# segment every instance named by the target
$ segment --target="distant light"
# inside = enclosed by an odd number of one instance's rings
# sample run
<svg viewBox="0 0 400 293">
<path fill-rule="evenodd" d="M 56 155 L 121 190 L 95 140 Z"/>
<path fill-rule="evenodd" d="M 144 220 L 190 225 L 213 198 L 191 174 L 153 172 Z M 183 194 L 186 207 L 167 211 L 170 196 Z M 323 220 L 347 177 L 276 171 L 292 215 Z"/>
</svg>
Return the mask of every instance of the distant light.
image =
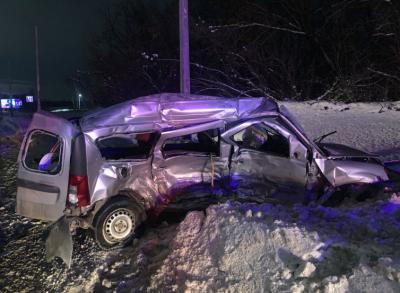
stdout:
<svg viewBox="0 0 400 293">
<path fill-rule="evenodd" d="M 7 109 L 11 107 L 11 100 L 9 99 L 1 99 L 0 104 L 1 102 L 1 108 L 3 109 Z"/>
<path fill-rule="evenodd" d="M 81 92 L 80 94 L 79 92 L 78 97 L 81 98 L 82 96 Z"/>
<path fill-rule="evenodd" d="M 14 108 L 20 108 L 22 105 L 22 100 L 20 99 L 12 99 L 12 104 Z"/>
<path fill-rule="evenodd" d="M 29 103 L 33 103 L 34 99 L 33 100 L 33 96 L 26 96 L 26 102 Z"/>
<path fill-rule="evenodd" d="M 10 109 L 12 105 L 12 108 L 16 108 L 17 109 L 21 107 L 22 105 L 22 101 L 19 99 L 1 99 L 0 104 L 2 109 Z"/>
<path fill-rule="evenodd" d="M 60 109 L 56 109 L 49 111 L 54 113 L 61 112 L 69 112 L 74 110 L 70 108 L 58 108 Z"/>
</svg>

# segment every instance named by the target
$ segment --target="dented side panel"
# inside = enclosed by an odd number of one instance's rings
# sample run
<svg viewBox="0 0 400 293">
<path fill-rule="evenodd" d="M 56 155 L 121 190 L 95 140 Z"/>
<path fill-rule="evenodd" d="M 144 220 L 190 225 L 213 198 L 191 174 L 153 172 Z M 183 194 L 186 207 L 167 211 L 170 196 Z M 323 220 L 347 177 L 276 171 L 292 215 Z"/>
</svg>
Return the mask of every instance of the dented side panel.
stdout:
<svg viewBox="0 0 400 293">
<path fill-rule="evenodd" d="M 201 102 L 194 99 L 183 101 L 178 97 L 174 98 L 168 95 L 163 95 L 152 99 L 139 100 L 126 104 L 126 113 L 119 112 L 117 121 L 112 117 L 122 105 L 115 108 L 115 113 L 110 110 L 103 113 L 104 117 L 100 119 L 95 116 L 84 119 L 84 125 L 88 166 L 89 189 L 92 203 L 111 197 L 123 190 L 130 190 L 141 196 L 147 208 L 152 208 L 158 204 L 167 202 L 175 195 L 185 192 L 193 186 L 207 187 L 203 190 L 215 191 L 215 184 L 221 190 L 229 192 L 240 186 L 244 187 L 249 195 L 255 193 L 268 193 L 272 190 L 283 189 L 302 192 L 307 183 L 307 172 L 311 152 L 321 172 L 334 187 L 350 183 L 371 183 L 388 179 L 384 169 L 378 164 L 367 163 L 348 160 L 333 160 L 325 156 L 314 143 L 307 138 L 299 125 L 286 117 L 284 113 L 277 112 L 269 101 L 251 99 L 225 100 L 208 98 Z M 142 131 L 159 131 L 161 136 L 148 160 L 134 160 L 107 161 L 102 158 L 95 143 L 96 139 L 114 134 L 137 132 Z M 221 134 L 220 151 L 219 156 L 190 153 L 164 157 L 162 153 L 162 145 L 167 138 L 216 128 L 225 129 L 225 124 L 242 118 L 247 119 Z M 231 135 L 255 123 L 264 123 L 285 137 L 289 141 L 290 151 L 288 157 L 282 157 L 251 150 L 241 149 L 231 139 Z M 191 123 L 203 123 L 193 126 L 187 126 Z M 113 126 L 98 126 L 108 124 Z"/>
<path fill-rule="evenodd" d="M 157 194 L 157 190 L 152 177 L 151 168 L 151 157 L 147 160 L 143 161 L 126 161 L 104 162 L 101 167 L 93 188 L 92 198 L 92 202 L 96 202 L 103 199 L 113 196 L 118 195 L 121 191 L 128 190 L 140 196 L 147 209 L 154 205 L 154 200 Z"/>
<path fill-rule="evenodd" d="M 87 170 L 90 196 L 92 204 L 116 195 L 123 190 L 128 190 L 141 196 L 146 207 L 150 207 L 154 202 L 154 198 L 156 195 L 156 189 L 152 179 L 151 166 L 152 156 L 144 160 L 108 160 L 103 159 L 99 150 L 95 143 L 97 139 L 114 135 L 144 132 L 148 131 L 153 132 L 157 132 L 162 126 L 151 123 L 146 123 L 134 125 L 130 124 L 122 125 L 118 125 L 110 127 L 102 127 L 85 132 L 85 142 L 87 158 Z"/>
<path fill-rule="evenodd" d="M 204 183 L 210 186 L 221 178 L 222 170 L 227 168 L 228 156 L 222 161 L 220 156 L 202 155 L 189 155 L 175 156 L 167 159 L 163 157 L 161 150 L 164 140 L 170 137 L 177 136 L 187 133 L 192 133 L 225 126 L 222 121 L 217 121 L 163 133 L 149 158 L 145 160 L 122 160 L 108 161 L 102 158 L 100 152 L 95 143 L 97 138 L 116 134 L 116 128 L 100 129 L 88 132 L 85 137 L 88 165 L 89 188 L 92 204 L 116 195 L 122 191 L 130 191 L 141 197 L 146 209 L 150 209 L 161 203 L 165 202 L 165 198 L 171 197 L 183 191 L 187 187 Z M 128 125 L 125 129 L 119 125 L 117 133 L 125 133 L 147 131 L 154 131 L 149 126 L 139 125 L 135 127 Z M 221 154 L 227 152 L 221 151 Z"/>
<path fill-rule="evenodd" d="M 225 124 L 221 121 L 217 121 L 173 131 L 163 133 L 155 147 L 153 163 L 152 167 L 154 182 L 157 186 L 158 192 L 157 204 L 162 208 L 177 197 L 184 194 L 185 198 L 189 199 L 197 193 L 199 197 L 212 194 L 216 185 L 220 186 L 224 174 L 228 174 L 228 160 L 229 151 L 226 150 L 226 145 L 220 144 L 220 155 L 201 153 L 202 154 L 191 153 L 174 155 L 166 158 L 162 150 L 165 141 L 170 138 L 192 134 L 213 129 L 218 129 L 223 130 Z"/>
<path fill-rule="evenodd" d="M 233 145 L 232 137 L 234 134 L 254 124 L 264 123 L 282 135 L 289 142 L 289 157 L 285 157 L 248 149 L 241 149 L 237 144 L 235 147 L 235 152 L 232 158 L 231 165 L 231 185 L 234 191 L 240 195 L 262 196 L 264 200 L 275 195 L 281 196 L 285 193 L 290 192 L 294 194 L 303 192 L 306 184 L 307 148 L 298 140 L 296 136 L 279 123 L 276 118 L 271 118 L 249 121 L 231 129 L 223 134 L 224 139 L 230 141 Z"/>
<path fill-rule="evenodd" d="M 158 190 L 157 203 L 156 202 L 157 213 L 160 213 L 170 202 L 186 202 L 215 194 L 215 191 L 221 186 L 223 169 L 226 167 L 218 157 L 194 155 L 187 155 L 168 158 L 162 162 L 157 163 L 153 166 L 154 182 L 157 186 Z"/>
</svg>

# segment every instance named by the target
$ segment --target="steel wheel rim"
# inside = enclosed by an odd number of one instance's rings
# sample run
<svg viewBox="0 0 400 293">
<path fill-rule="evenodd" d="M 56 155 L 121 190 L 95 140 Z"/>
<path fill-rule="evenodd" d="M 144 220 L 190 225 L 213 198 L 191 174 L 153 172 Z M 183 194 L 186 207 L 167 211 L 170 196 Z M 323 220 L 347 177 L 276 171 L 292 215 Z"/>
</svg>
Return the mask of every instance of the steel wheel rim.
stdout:
<svg viewBox="0 0 400 293">
<path fill-rule="evenodd" d="M 119 208 L 108 215 L 103 225 L 103 233 L 105 240 L 109 243 L 116 243 L 120 242 L 125 239 L 133 233 L 135 225 L 135 219 L 134 215 L 132 211 L 126 208 Z"/>
</svg>

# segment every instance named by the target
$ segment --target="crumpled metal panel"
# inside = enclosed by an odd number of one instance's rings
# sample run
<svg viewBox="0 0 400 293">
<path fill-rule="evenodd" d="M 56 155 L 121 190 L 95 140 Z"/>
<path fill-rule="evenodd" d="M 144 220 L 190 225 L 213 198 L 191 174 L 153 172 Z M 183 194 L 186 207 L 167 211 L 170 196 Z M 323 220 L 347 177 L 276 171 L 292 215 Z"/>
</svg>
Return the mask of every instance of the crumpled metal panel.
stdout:
<svg viewBox="0 0 400 293">
<path fill-rule="evenodd" d="M 92 163 L 88 168 L 91 199 L 91 203 L 116 195 L 122 190 L 130 190 L 135 192 L 143 198 L 148 209 L 157 206 L 164 206 L 177 196 L 184 193 L 186 197 L 190 197 L 189 193 L 194 190 L 212 193 L 217 192 L 222 193 L 236 190 L 238 194 L 244 194 L 258 196 L 262 195 L 269 196 L 280 188 L 284 187 L 292 192 L 304 189 L 306 178 L 307 150 L 295 135 L 281 125 L 273 117 L 256 121 L 255 123 L 266 123 L 287 138 L 290 144 L 290 157 L 286 158 L 269 155 L 257 152 L 243 152 L 233 157 L 229 170 L 230 145 L 221 141 L 221 156 L 211 156 L 181 155 L 168 158 L 164 158 L 161 150 L 164 140 L 170 137 L 193 133 L 213 128 L 220 128 L 225 124 L 221 121 L 211 122 L 168 132 L 164 132 L 155 147 L 153 160 L 130 162 L 107 162 L 102 159 L 93 141 L 99 137 L 119 133 L 148 130 L 149 124 L 129 125 L 104 128 L 96 129 L 86 133 L 88 160 Z M 222 186 L 222 190 L 217 190 L 225 179 L 232 175 L 231 186 Z M 123 167 L 127 170 L 129 175 L 123 178 L 120 171 Z M 251 106 L 246 110 L 251 111 Z"/>
<path fill-rule="evenodd" d="M 146 132 L 150 131 L 152 132 L 157 131 L 161 131 L 161 130 L 163 126 L 155 123 L 148 123 L 142 124 L 138 123 L 140 124 L 132 124 L 118 125 L 114 126 L 95 129 L 88 131 L 85 132 L 86 136 L 88 136 L 93 142 L 97 139 L 101 137 L 109 136 L 115 134 L 124 134 L 129 133 Z"/>
<path fill-rule="evenodd" d="M 164 132 L 155 147 L 154 156 L 146 160 L 130 160 L 106 161 L 102 158 L 98 149 L 95 144 L 95 140 L 99 137 L 135 131 L 147 131 L 152 130 L 144 125 L 135 126 L 127 125 L 125 129 L 121 126 L 102 128 L 87 132 L 85 137 L 86 141 L 87 161 L 92 162 L 88 166 L 89 188 L 92 203 L 114 196 L 125 190 L 135 193 L 144 201 L 146 210 L 159 205 L 165 205 L 176 195 L 183 192 L 190 186 L 204 184 L 208 186 L 220 180 L 223 173 L 227 173 L 229 152 L 225 151 L 221 157 L 203 156 L 177 156 L 166 159 L 162 156 L 161 148 L 165 139 L 172 136 L 178 136 L 184 133 L 196 132 L 212 128 L 220 128 L 225 124 L 221 121 L 217 121 L 177 130 L 170 132 Z"/>
<path fill-rule="evenodd" d="M 196 192 L 214 194 L 214 189 L 219 183 L 227 172 L 228 168 L 229 152 L 221 146 L 221 152 L 220 156 L 191 153 L 184 155 L 175 155 L 165 158 L 161 148 L 167 139 L 178 136 L 182 136 L 211 129 L 224 129 L 224 121 L 216 121 L 175 130 L 164 132 L 161 136 L 154 149 L 153 170 L 154 181 L 157 185 L 159 194 L 157 203 L 158 207 L 157 213 L 177 196 L 184 194 L 188 198 Z M 225 145 L 222 141 L 220 145 Z"/>
<path fill-rule="evenodd" d="M 374 183 L 382 181 L 385 181 L 389 179 L 382 165 L 348 160 L 337 160 L 322 158 L 316 158 L 315 161 L 319 168 L 326 178 L 332 185 L 332 186 L 336 187 L 348 184 L 359 183 Z"/>
<path fill-rule="evenodd" d="M 292 191 L 303 191 L 309 179 L 307 174 L 308 154 L 312 151 L 312 156 L 323 174 L 333 186 L 340 186 L 345 184 L 358 182 L 369 183 L 388 179 L 381 165 L 346 160 L 332 160 L 326 157 L 313 142 L 309 140 L 295 119 L 284 114 L 288 111 L 283 108 L 279 110 L 275 102 L 265 98 L 245 98 L 229 99 L 214 97 L 191 95 L 185 98 L 179 94 L 161 94 L 140 98 L 116 105 L 83 118 L 80 122 L 85 135 L 88 166 L 89 188 L 91 196 L 91 203 L 113 196 L 124 190 L 129 190 L 138 194 L 144 201 L 147 209 L 168 204 L 174 196 L 183 193 L 188 197 L 191 189 L 214 192 L 222 181 L 222 189 L 228 192 L 235 190 L 246 190 L 247 195 L 264 193 L 268 196 L 279 188 Z M 159 131 L 161 136 L 154 149 L 153 157 L 147 160 L 127 161 L 104 161 L 95 143 L 96 139 L 109 135 L 144 131 Z M 170 137 L 216 128 L 224 129 L 227 123 L 239 121 L 246 118 L 254 118 L 250 121 L 237 124 L 222 134 L 220 157 L 186 155 L 164 158 L 161 151 L 164 140 Z M 265 123 L 288 139 L 290 147 L 289 159 L 248 150 L 239 151 L 234 142 L 230 139 L 231 135 L 253 123 Z M 231 159 L 231 150 L 235 145 L 235 151 Z M 121 169 L 127 172 L 123 177 Z"/>
<path fill-rule="evenodd" d="M 103 137 L 121 133 L 125 133 L 151 131 L 157 131 L 158 127 L 151 124 L 144 124 L 134 125 L 129 124 L 125 125 L 95 129 L 88 132 L 85 135 L 86 154 L 88 163 L 87 170 L 89 189 L 91 196 L 91 203 L 104 199 L 117 194 L 119 190 L 128 189 L 143 195 L 144 199 L 152 200 L 152 193 L 154 183 L 150 182 L 144 183 L 142 175 L 151 178 L 151 173 L 150 169 L 151 165 L 150 159 L 146 161 L 140 160 L 128 162 L 129 161 L 107 161 L 102 158 L 100 152 L 95 143 L 96 139 Z M 127 168 L 131 177 L 129 181 L 118 176 L 117 168 Z"/>
<path fill-rule="evenodd" d="M 131 123 L 139 124 L 144 123 L 166 124 L 170 126 L 192 123 L 201 123 L 221 119 L 229 121 L 269 112 L 278 112 L 279 108 L 273 99 L 263 98 L 233 98 L 229 99 L 220 97 L 205 96 L 195 95 L 185 96 L 175 93 L 163 93 L 139 98 L 112 106 L 96 112 L 82 118 L 80 122 L 83 131 L 88 131 L 95 128 L 119 125 L 125 125 Z"/>
<path fill-rule="evenodd" d="M 157 206 L 157 213 L 159 213 L 172 201 L 179 197 L 191 198 L 199 192 L 198 196 L 210 195 L 214 194 L 214 188 L 219 187 L 221 182 L 223 169 L 227 167 L 219 158 L 215 158 L 204 156 L 189 156 L 177 156 L 166 160 L 161 168 L 157 167 L 153 169 L 154 181 L 158 187 Z"/>
<path fill-rule="evenodd" d="M 87 132 L 85 136 L 86 154 L 88 163 L 87 170 L 89 189 L 91 197 L 90 201 L 92 204 L 101 200 L 117 195 L 121 191 L 128 190 L 141 196 L 146 208 L 153 206 L 157 195 L 157 187 L 152 179 L 151 166 L 152 158 L 145 160 L 129 160 L 107 161 L 102 158 L 99 150 L 95 144 L 96 139 L 100 137 L 121 133 L 148 131 L 150 126 L 148 125 L 128 125 L 122 126 L 117 126 L 97 129 Z"/>
<path fill-rule="evenodd" d="M 151 157 L 147 160 L 126 161 L 122 160 L 118 161 L 107 161 L 102 158 L 99 150 L 95 144 L 95 140 L 100 137 L 111 135 L 115 133 L 125 133 L 145 130 L 147 127 L 143 128 L 131 125 L 124 126 L 126 127 L 119 126 L 108 128 L 100 128 L 86 133 L 85 138 L 87 162 L 91 162 L 87 166 L 87 170 L 89 190 L 91 197 L 90 201 L 92 204 L 99 201 L 116 195 L 125 190 L 136 193 L 142 198 L 146 208 L 153 206 L 158 193 L 156 185 L 152 179 L 151 166 Z"/>
<path fill-rule="evenodd" d="M 167 121 L 174 124 L 178 124 L 181 122 L 192 124 L 204 121 L 209 121 L 227 118 L 238 117 L 237 101 L 232 100 L 226 100 L 222 101 L 218 100 L 209 100 L 205 101 L 200 99 L 193 101 L 182 101 L 171 103 L 167 103 L 161 104 L 161 118 L 163 121 Z"/>
<path fill-rule="evenodd" d="M 237 149 L 232 159 L 231 166 L 231 175 L 234 182 L 234 186 L 239 194 L 245 194 L 255 196 L 258 194 L 264 196 L 264 199 L 280 196 L 285 192 L 289 192 L 293 195 L 299 191 L 303 191 L 307 180 L 306 168 L 307 164 L 307 150 L 294 135 L 277 122 L 276 119 L 270 118 L 255 121 L 255 123 L 265 123 L 285 137 L 289 141 L 290 149 L 289 157 L 282 157 L 251 150 L 241 150 Z M 239 126 L 234 132 L 242 128 Z"/>
<path fill-rule="evenodd" d="M 149 159 L 144 161 L 108 162 L 103 163 L 94 184 L 93 191 L 91 194 L 91 202 L 95 202 L 118 194 L 122 191 L 127 190 L 137 194 L 142 199 L 146 209 L 153 207 L 158 193 L 157 186 L 152 178 L 151 167 L 151 159 Z"/>
</svg>

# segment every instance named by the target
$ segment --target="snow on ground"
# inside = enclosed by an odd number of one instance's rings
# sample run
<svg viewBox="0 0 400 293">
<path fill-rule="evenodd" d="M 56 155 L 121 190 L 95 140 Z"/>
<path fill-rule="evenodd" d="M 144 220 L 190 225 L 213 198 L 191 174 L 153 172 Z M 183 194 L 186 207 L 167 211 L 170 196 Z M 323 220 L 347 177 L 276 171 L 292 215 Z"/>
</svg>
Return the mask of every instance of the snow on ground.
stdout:
<svg viewBox="0 0 400 293">
<path fill-rule="evenodd" d="M 143 233 L 127 248 L 109 252 L 98 251 L 91 240 L 84 235 L 75 237 L 75 248 L 72 267 L 69 271 L 58 260 L 46 264 L 43 252 L 45 225 L 17 216 L 13 213 L 15 202 L 15 166 L 16 148 L 13 140 L 0 140 L 4 150 L 0 158 L 1 179 L 6 188 L 6 193 L 0 199 L 0 291 L 11 292 L 17 291 L 98 292 L 350 292 L 400 292 L 400 198 L 394 195 L 389 199 L 360 203 L 356 205 L 338 208 L 272 205 L 229 202 L 225 204 L 211 206 L 205 211 L 191 211 L 181 222 L 169 217 L 146 225 Z M 339 133 L 325 140 L 333 142 L 344 143 L 369 151 L 377 152 L 386 160 L 400 159 L 400 103 L 390 104 L 334 104 L 323 103 L 285 103 L 302 124 L 311 139 L 336 129 Z"/>
<path fill-rule="evenodd" d="M 400 292 L 400 242 L 400 207 L 394 198 L 393 202 L 367 204 L 349 209 L 338 209 L 319 207 L 310 208 L 298 205 L 292 208 L 267 204 L 260 205 L 231 203 L 209 207 L 206 212 L 190 212 L 179 226 L 172 244 L 172 250 L 157 271 L 151 278 L 149 290 L 155 292 L 163 288 L 169 292 L 316 292 Z"/>
<path fill-rule="evenodd" d="M 340 103 L 336 104 L 325 102 L 311 102 L 303 103 L 287 102 L 283 103 L 294 115 L 298 119 L 310 138 L 313 139 L 332 131 L 338 131 L 333 135 L 328 137 L 323 141 L 346 144 L 366 151 L 378 153 L 385 160 L 400 160 L 400 101 L 393 103 L 358 103 L 344 104 Z"/>
</svg>

